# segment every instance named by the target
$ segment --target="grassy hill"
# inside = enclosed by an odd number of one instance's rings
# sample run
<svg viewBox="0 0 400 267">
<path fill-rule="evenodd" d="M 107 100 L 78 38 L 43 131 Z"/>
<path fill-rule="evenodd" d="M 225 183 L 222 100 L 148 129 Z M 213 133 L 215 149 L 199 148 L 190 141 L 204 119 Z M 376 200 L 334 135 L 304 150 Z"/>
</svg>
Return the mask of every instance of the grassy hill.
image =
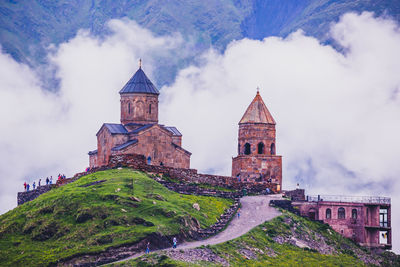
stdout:
<svg viewBox="0 0 400 267">
<path fill-rule="evenodd" d="M 236 239 L 217 245 L 202 247 L 197 249 L 183 250 L 168 251 L 149 254 L 136 259 L 121 263 L 108 265 L 111 266 L 229 266 L 356 266 L 400 266 L 400 256 L 387 252 L 376 254 L 365 248 L 359 246 L 348 239 L 343 237 L 327 225 L 312 221 L 295 215 L 284 210 L 282 215 L 255 228 L 246 234 Z"/>
<path fill-rule="evenodd" d="M 162 235 L 174 235 L 186 233 L 198 223 L 203 229 L 213 224 L 226 208 L 232 204 L 232 200 L 210 197 L 180 195 L 167 189 L 150 178 L 146 174 L 127 169 L 118 169 L 99 172 L 85 176 L 75 182 L 53 190 L 0 216 L 0 264 L 8 266 L 44 266 L 79 255 L 104 251 L 108 248 L 137 242 L 155 233 Z M 191 206 L 197 202 L 200 206 L 200 212 Z M 94 185 L 93 182 L 105 180 Z"/>
</svg>

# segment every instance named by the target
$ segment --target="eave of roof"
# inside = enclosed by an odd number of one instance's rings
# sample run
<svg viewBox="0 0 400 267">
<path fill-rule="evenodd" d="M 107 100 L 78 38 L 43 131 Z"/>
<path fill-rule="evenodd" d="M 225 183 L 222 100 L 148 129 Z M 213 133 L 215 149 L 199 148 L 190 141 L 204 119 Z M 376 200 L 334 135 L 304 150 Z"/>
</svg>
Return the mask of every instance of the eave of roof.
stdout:
<svg viewBox="0 0 400 267">
<path fill-rule="evenodd" d="M 134 140 L 131 140 L 123 144 L 116 146 L 111 149 L 113 151 L 119 151 L 124 149 L 134 144 L 138 143 L 138 140 L 136 139 L 132 139 Z"/>
</svg>

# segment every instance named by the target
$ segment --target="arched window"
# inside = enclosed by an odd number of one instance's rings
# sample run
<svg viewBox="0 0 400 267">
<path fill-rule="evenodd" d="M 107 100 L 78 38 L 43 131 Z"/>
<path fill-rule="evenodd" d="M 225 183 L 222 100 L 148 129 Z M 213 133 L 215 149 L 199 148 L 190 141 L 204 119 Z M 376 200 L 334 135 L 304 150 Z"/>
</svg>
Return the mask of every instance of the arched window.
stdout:
<svg viewBox="0 0 400 267">
<path fill-rule="evenodd" d="M 150 165 L 151 163 L 151 159 L 150 155 L 147 159 L 147 164 Z"/>
<path fill-rule="evenodd" d="M 131 104 L 129 101 L 128 106 L 128 114 L 131 114 Z"/>
<path fill-rule="evenodd" d="M 342 207 L 338 209 L 338 219 L 345 219 L 345 209 Z"/>
<path fill-rule="evenodd" d="M 356 209 L 352 209 L 352 217 L 353 219 L 357 219 L 357 210 Z"/>
<path fill-rule="evenodd" d="M 244 153 L 245 155 L 249 155 L 251 153 L 251 149 L 249 148 L 251 148 L 249 143 L 246 143 L 244 146 Z"/>
<path fill-rule="evenodd" d="M 151 114 L 152 107 L 150 103 L 149 106 L 149 114 Z"/>
<path fill-rule="evenodd" d="M 264 154 L 264 145 L 261 141 L 258 145 L 258 154 Z"/>
<path fill-rule="evenodd" d="M 275 145 L 276 144 L 272 143 L 270 149 L 270 151 L 271 155 L 275 155 Z"/>
<path fill-rule="evenodd" d="M 326 210 L 326 219 L 331 219 L 331 209 L 329 208 L 327 209 Z"/>
</svg>

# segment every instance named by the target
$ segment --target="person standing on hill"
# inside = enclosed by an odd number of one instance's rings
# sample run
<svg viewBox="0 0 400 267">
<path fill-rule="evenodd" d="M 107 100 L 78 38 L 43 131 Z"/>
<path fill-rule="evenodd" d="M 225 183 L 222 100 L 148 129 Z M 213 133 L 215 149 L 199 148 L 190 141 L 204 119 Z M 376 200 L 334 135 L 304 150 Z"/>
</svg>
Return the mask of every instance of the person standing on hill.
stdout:
<svg viewBox="0 0 400 267">
<path fill-rule="evenodd" d="M 38 187 L 42 186 L 41 185 L 41 178 L 40 178 L 38 183 Z"/>
<path fill-rule="evenodd" d="M 25 192 L 27 188 L 27 183 L 25 181 L 24 183 L 24 188 Z"/>
<path fill-rule="evenodd" d="M 50 186 L 52 184 L 53 180 L 52 175 L 50 178 Z"/>
<path fill-rule="evenodd" d="M 177 240 L 175 236 L 173 239 L 173 248 L 176 248 L 177 246 Z"/>
<path fill-rule="evenodd" d="M 46 185 L 50 184 L 49 183 L 49 178 L 47 176 L 46 181 Z"/>
<path fill-rule="evenodd" d="M 149 254 L 150 252 L 150 247 L 149 249 L 150 243 L 149 241 L 146 246 L 146 250 L 145 254 Z"/>
<path fill-rule="evenodd" d="M 30 187 L 28 182 L 27 187 L 27 193 L 29 191 L 29 187 Z"/>
<path fill-rule="evenodd" d="M 238 219 L 240 218 L 240 209 L 239 207 L 237 211 Z"/>
<path fill-rule="evenodd" d="M 33 189 L 34 191 L 36 186 L 35 182 L 34 181 L 32 185 Z"/>
</svg>

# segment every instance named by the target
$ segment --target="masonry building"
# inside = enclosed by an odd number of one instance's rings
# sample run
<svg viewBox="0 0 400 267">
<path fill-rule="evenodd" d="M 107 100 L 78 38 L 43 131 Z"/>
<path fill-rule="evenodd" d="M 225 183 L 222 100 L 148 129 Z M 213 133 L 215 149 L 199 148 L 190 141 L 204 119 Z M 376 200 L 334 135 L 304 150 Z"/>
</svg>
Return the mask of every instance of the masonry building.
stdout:
<svg viewBox="0 0 400 267">
<path fill-rule="evenodd" d="M 310 196 L 300 199 L 295 199 L 291 204 L 299 209 L 300 215 L 329 224 L 335 231 L 346 237 L 363 246 L 374 248 L 391 249 L 392 245 L 391 216 L 391 203 L 390 198 L 382 197 L 377 197 L 347 196 L 320 195 L 316 196 Z"/>
<path fill-rule="evenodd" d="M 90 168 L 104 166 L 108 164 L 111 155 L 128 154 L 140 154 L 146 157 L 148 164 L 166 166 L 178 168 L 190 168 L 190 161 L 191 153 L 182 148 L 182 135 L 175 126 L 165 126 L 158 123 L 158 101 L 159 91 L 148 78 L 140 66 L 138 70 L 120 91 L 121 123 L 104 123 L 96 134 L 97 138 L 97 149 L 89 152 Z"/>
<path fill-rule="evenodd" d="M 238 156 L 232 159 L 232 176 L 236 177 L 242 181 L 264 182 L 276 184 L 278 193 L 281 189 L 282 181 L 282 157 L 276 154 L 276 131 L 275 129 L 276 123 L 266 106 L 258 90 L 256 95 L 244 114 L 239 123 L 238 146 Z"/>
</svg>

